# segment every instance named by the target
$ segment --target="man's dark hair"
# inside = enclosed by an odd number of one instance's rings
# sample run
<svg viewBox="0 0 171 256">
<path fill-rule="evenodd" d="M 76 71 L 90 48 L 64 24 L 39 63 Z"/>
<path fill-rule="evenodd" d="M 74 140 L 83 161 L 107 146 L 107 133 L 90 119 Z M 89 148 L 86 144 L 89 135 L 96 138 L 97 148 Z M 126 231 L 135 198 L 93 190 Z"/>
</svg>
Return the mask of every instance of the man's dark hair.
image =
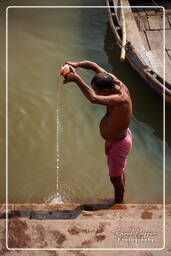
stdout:
<svg viewBox="0 0 171 256">
<path fill-rule="evenodd" d="M 110 74 L 103 72 L 99 72 L 101 73 L 97 73 L 93 78 L 91 82 L 91 86 L 93 84 L 95 84 L 99 90 L 102 89 L 110 89 L 116 84 L 118 83 L 114 80 L 114 79 Z"/>
</svg>

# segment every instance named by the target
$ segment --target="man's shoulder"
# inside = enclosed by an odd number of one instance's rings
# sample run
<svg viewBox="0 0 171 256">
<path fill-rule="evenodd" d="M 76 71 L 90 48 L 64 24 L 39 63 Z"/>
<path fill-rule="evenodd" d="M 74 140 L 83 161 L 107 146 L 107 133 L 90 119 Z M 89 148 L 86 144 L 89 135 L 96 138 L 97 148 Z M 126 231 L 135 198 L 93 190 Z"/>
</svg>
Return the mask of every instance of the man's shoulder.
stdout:
<svg viewBox="0 0 171 256">
<path fill-rule="evenodd" d="M 130 98 L 130 93 L 128 88 L 127 87 L 123 82 L 121 85 L 121 87 L 124 93 L 124 96 Z"/>
</svg>

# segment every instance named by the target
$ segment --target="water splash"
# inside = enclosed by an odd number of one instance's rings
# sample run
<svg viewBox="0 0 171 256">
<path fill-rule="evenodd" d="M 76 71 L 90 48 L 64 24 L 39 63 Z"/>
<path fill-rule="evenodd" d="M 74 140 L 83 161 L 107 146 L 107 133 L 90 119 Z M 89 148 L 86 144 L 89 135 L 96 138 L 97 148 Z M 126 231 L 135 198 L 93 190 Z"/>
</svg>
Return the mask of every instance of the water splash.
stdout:
<svg viewBox="0 0 171 256">
<path fill-rule="evenodd" d="M 56 192 L 58 197 L 59 191 L 59 170 L 60 162 L 59 147 L 59 143 L 60 133 L 59 128 L 60 130 L 59 123 L 59 105 L 58 98 L 60 97 L 57 97 L 57 102 L 56 117 Z M 58 93 L 59 95 L 59 92 Z"/>
<path fill-rule="evenodd" d="M 46 203 L 51 204 L 62 204 L 64 203 L 62 199 L 62 197 L 59 192 L 60 188 L 59 183 L 60 163 L 60 155 L 59 151 L 60 135 L 60 102 L 59 103 L 60 95 L 60 80 L 58 80 L 57 89 L 57 94 L 56 111 L 56 190 L 55 194 L 50 197 L 46 200 Z"/>
<path fill-rule="evenodd" d="M 64 203 L 60 194 L 58 193 L 56 193 L 56 194 L 52 196 L 45 201 L 46 204 L 64 204 Z"/>
<path fill-rule="evenodd" d="M 58 192 L 54 198 L 52 197 L 49 201 L 50 204 L 64 204 L 64 201 L 63 203 L 62 198 Z"/>
<path fill-rule="evenodd" d="M 52 200 L 51 203 L 63 203 L 62 198 L 59 192 L 59 180 L 60 164 L 60 155 L 59 150 L 60 134 L 60 102 L 60 81 L 58 80 L 57 92 L 57 96 L 56 113 L 56 194 Z"/>
</svg>

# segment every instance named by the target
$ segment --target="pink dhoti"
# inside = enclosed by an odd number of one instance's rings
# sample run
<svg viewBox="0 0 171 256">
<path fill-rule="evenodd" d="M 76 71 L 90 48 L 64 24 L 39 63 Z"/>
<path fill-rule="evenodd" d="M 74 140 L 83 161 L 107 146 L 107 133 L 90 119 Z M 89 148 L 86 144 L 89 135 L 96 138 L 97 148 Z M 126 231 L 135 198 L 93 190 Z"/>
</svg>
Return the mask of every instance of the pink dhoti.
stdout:
<svg viewBox="0 0 171 256">
<path fill-rule="evenodd" d="M 130 129 L 128 128 L 126 137 L 124 139 L 117 141 L 106 141 L 105 144 L 105 152 L 107 156 L 107 162 L 109 170 L 109 176 L 113 177 L 117 177 L 123 175 L 127 161 L 127 159 L 128 155 L 131 150 L 132 146 L 132 135 Z"/>
</svg>

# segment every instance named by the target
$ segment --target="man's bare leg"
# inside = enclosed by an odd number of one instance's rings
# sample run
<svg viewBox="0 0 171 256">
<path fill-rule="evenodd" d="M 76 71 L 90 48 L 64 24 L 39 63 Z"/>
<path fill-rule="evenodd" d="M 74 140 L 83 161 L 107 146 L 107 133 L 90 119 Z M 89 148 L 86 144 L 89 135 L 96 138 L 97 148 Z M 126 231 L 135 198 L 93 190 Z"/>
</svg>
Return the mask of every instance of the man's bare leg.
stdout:
<svg viewBox="0 0 171 256">
<path fill-rule="evenodd" d="M 111 177 L 110 175 L 110 179 L 114 187 L 115 199 L 115 203 L 121 203 L 123 202 L 125 187 L 124 189 L 125 185 L 125 176 L 123 173 L 123 175 L 116 177 Z"/>
</svg>

